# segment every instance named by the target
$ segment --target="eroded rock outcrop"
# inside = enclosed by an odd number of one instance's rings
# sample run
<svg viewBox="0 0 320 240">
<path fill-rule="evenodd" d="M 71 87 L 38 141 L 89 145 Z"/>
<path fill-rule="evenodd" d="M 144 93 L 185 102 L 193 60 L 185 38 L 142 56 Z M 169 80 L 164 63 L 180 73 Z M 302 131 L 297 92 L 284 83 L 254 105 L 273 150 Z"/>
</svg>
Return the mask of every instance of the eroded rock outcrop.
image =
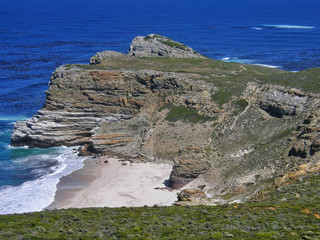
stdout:
<svg viewBox="0 0 320 240">
<path fill-rule="evenodd" d="M 293 88 L 287 88 L 279 86 L 266 85 L 262 87 L 255 83 L 249 83 L 247 90 L 248 94 L 255 99 L 255 103 L 262 109 L 272 116 L 275 117 L 291 116 L 304 114 L 308 112 L 310 108 L 314 108 L 314 94 L 307 94 L 297 89 Z"/>
<path fill-rule="evenodd" d="M 296 133 L 296 139 L 293 139 L 294 143 L 295 142 L 289 153 L 289 156 L 298 156 L 303 158 L 310 157 L 314 156 L 316 153 L 320 151 L 320 112 L 318 108 L 316 111 L 311 114 L 300 124 Z"/>
<path fill-rule="evenodd" d="M 186 58 L 206 58 L 192 49 L 192 48 L 163 36 L 155 34 L 151 34 L 147 36 L 139 36 L 133 39 L 132 44 L 131 42 L 129 52 L 128 54 L 133 56 L 140 57 L 163 57 Z"/>
<path fill-rule="evenodd" d="M 105 51 L 101 52 L 97 52 L 94 56 L 90 58 L 90 64 L 99 64 L 103 61 L 109 59 L 111 60 L 114 59 L 125 56 L 125 54 L 119 52 L 111 51 Z"/>
<path fill-rule="evenodd" d="M 198 189 L 184 189 L 179 193 L 178 194 L 178 201 L 174 204 L 176 205 L 183 206 L 202 205 L 210 205 L 211 203 L 210 199 L 208 198 L 204 192 Z"/>
<path fill-rule="evenodd" d="M 179 149 L 179 156 L 174 159 L 174 166 L 170 176 L 170 183 L 171 187 L 177 189 L 182 187 L 190 182 L 195 179 L 202 174 L 206 173 L 210 167 L 210 163 L 208 162 L 206 158 L 203 154 L 206 154 L 206 150 L 200 146 L 187 146 Z"/>
</svg>

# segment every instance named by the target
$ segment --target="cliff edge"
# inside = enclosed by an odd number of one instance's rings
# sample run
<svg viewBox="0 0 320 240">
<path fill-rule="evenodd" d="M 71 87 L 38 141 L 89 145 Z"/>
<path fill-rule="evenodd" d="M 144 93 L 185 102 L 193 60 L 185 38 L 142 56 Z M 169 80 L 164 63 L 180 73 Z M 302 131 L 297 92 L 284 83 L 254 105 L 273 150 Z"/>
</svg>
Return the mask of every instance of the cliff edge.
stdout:
<svg viewBox="0 0 320 240">
<path fill-rule="evenodd" d="M 174 165 L 170 180 L 170 186 L 174 188 L 189 188 L 182 193 L 196 193 L 197 198 L 202 195 L 206 203 L 218 202 L 222 203 L 246 199 L 265 187 L 278 177 L 282 176 L 301 164 L 309 164 L 313 166 L 319 164 L 320 146 L 319 124 L 320 120 L 320 97 L 318 93 L 320 89 L 320 69 L 311 69 L 295 73 L 258 66 L 234 63 L 228 63 L 204 57 L 190 48 L 160 35 L 151 34 L 147 36 L 134 38 L 128 54 L 106 51 L 98 53 L 90 59 L 90 65 L 72 64 L 59 67 L 52 75 L 47 93 L 45 107 L 30 119 L 16 123 L 12 135 L 12 145 L 17 146 L 27 145 L 31 147 L 74 146 L 81 145 L 80 154 L 111 154 L 135 161 L 171 161 Z M 184 196 L 180 198 L 192 200 L 192 196 Z"/>
</svg>

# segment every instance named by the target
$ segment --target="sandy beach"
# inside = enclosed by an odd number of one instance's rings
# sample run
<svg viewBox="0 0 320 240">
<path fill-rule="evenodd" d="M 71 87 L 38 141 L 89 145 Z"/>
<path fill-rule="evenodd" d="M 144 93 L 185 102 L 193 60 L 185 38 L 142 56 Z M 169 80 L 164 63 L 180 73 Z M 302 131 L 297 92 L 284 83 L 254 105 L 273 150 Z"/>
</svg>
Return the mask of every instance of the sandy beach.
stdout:
<svg viewBox="0 0 320 240">
<path fill-rule="evenodd" d="M 101 157 L 94 159 L 90 158 L 84 162 L 84 167 L 61 179 L 59 183 L 54 202 L 46 208 L 49 209 L 75 208 L 96 207 L 120 207 L 124 206 L 128 207 L 149 206 L 157 205 L 166 206 L 170 206 L 177 200 L 176 191 L 168 191 L 165 184 L 168 180 L 172 169 L 171 165 L 163 163 L 159 164 L 153 163 L 133 163 L 121 161 L 114 158 Z"/>
</svg>

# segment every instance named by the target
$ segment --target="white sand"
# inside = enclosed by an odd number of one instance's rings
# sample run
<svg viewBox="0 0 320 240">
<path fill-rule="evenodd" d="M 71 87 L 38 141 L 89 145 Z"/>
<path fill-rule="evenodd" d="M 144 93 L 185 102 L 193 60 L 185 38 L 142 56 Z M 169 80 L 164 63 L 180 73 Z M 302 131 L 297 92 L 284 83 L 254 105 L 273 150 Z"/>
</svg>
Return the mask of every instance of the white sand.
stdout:
<svg viewBox="0 0 320 240">
<path fill-rule="evenodd" d="M 131 164 L 127 161 L 125 166 L 122 166 L 124 162 L 120 162 L 116 159 L 108 158 L 108 164 L 102 162 L 93 167 L 89 167 L 90 173 L 95 175 L 95 178 L 88 185 L 69 194 L 68 197 L 55 203 L 55 207 L 60 208 L 70 208 L 99 207 L 120 207 L 124 206 L 129 207 L 134 207 L 147 205 L 152 206 L 155 204 L 165 206 L 171 205 L 177 200 L 176 191 L 171 191 L 164 189 L 154 189 L 157 188 L 165 188 L 165 183 L 169 178 L 172 166 L 168 164 L 142 163 L 135 163 Z M 103 161 L 107 159 L 102 159 Z"/>
</svg>

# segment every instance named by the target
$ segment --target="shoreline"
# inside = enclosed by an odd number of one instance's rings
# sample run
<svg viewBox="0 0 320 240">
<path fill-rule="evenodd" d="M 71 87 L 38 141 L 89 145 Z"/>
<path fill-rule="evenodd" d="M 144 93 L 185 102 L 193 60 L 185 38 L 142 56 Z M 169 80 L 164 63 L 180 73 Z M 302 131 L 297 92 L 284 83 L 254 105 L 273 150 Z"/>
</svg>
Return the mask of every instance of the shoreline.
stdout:
<svg viewBox="0 0 320 240">
<path fill-rule="evenodd" d="M 48 210 L 72 208 L 101 207 L 134 207 L 160 205 L 161 206 L 171 206 L 177 199 L 177 191 L 170 191 L 166 189 L 166 184 L 169 178 L 172 168 L 171 164 L 161 163 L 132 163 L 109 157 L 104 157 L 94 158 L 90 157 L 83 162 L 84 164 L 83 168 L 61 178 L 58 184 L 54 200 L 50 205 L 44 208 Z"/>
</svg>

